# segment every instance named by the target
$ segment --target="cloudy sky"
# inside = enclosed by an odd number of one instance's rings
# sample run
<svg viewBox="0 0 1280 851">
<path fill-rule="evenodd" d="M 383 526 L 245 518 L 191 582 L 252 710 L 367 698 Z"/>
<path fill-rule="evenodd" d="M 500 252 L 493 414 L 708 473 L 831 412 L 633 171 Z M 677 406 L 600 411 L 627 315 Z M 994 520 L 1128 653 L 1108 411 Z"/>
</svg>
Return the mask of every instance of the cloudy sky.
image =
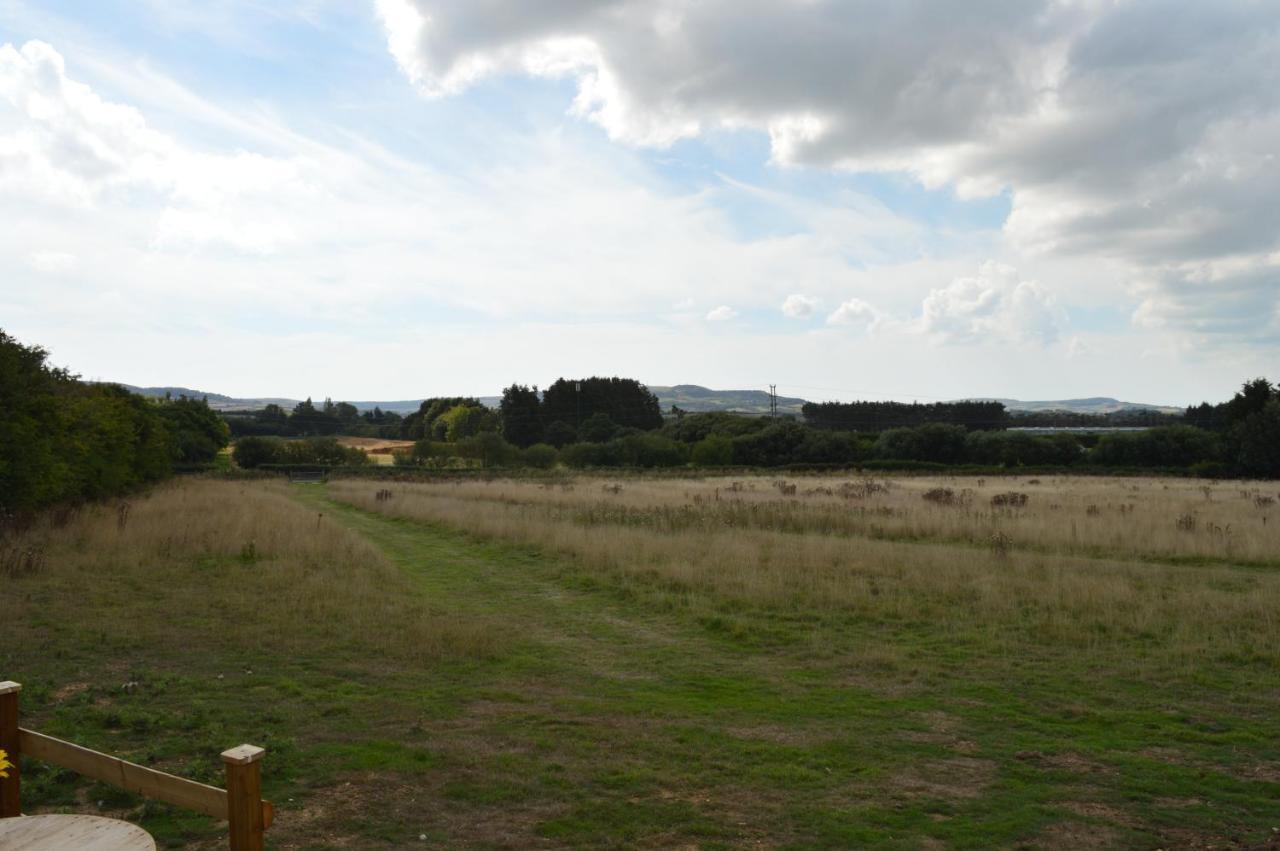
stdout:
<svg viewBox="0 0 1280 851">
<path fill-rule="evenodd" d="M 652 383 L 761 388 L 817 399 L 1110 396 L 1173 404 L 1224 398 L 1243 380 L 1280 369 L 1280 6 L 1273 2 L 1098 0 L 376 0 L 0 0 L 0 326 L 88 378 L 190 386 L 230 394 L 402 399 L 447 393 L 492 394 L 511 381 L 546 384 L 562 375 L 623 374 Z"/>
</svg>

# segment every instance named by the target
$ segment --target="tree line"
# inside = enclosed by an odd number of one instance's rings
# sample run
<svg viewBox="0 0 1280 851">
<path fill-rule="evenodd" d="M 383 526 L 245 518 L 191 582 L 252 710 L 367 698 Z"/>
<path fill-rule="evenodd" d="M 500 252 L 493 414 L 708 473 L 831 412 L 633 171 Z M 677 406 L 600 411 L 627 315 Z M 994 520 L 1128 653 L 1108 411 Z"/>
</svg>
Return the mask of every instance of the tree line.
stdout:
<svg viewBox="0 0 1280 851">
<path fill-rule="evenodd" d="M 327 399 L 318 407 L 308 398 L 288 410 L 277 404 L 270 404 L 261 410 L 227 412 L 223 414 L 228 424 L 232 436 L 236 438 L 269 436 L 280 437 L 318 437 L 338 435 L 390 438 L 400 437 L 404 418 L 399 413 L 377 409 L 361 412 L 348 402 L 337 402 Z"/>
<path fill-rule="evenodd" d="M 1038 434 L 1009 429 L 1025 420 L 1010 417 L 1000 402 L 917 404 L 869 402 L 808 404 L 802 421 L 718 412 L 698 413 L 675 412 L 664 420 L 651 393 L 640 383 L 624 379 L 559 380 L 542 395 L 536 387 L 508 386 L 496 412 L 470 397 L 428 400 L 409 418 L 415 449 L 398 463 L 439 467 L 468 461 L 485 466 L 655 467 L 908 465 L 1090 468 L 1182 470 L 1213 476 L 1280 477 L 1280 391 L 1263 378 L 1248 382 L 1231 400 L 1203 407 L 1211 412 L 1210 428 L 1191 424 L 1193 407 L 1185 418 L 1156 414 L 1153 427 L 1134 432 Z M 1105 421 L 1133 424 L 1135 420 L 1103 415 Z"/>
<path fill-rule="evenodd" d="M 228 442 L 227 425 L 204 401 L 186 398 L 155 400 L 136 395 L 116 385 L 84 383 L 66 370 L 50 366 L 46 349 L 23 344 L 0 329 L 0 510 L 7 513 L 28 511 L 55 503 L 100 498 L 115 495 L 169 475 L 178 465 L 209 463 Z"/>
</svg>

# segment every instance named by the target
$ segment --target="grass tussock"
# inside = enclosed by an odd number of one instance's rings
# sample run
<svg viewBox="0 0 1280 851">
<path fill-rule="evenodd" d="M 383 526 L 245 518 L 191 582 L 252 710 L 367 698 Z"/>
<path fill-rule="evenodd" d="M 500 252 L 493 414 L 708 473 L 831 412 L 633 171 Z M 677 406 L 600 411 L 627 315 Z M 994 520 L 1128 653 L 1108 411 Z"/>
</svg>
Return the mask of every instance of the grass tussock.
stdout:
<svg viewBox="0 0 1280 851">
<path fill-rule="evenodd" d="M 1239 567 L 1231 558 L 1272 564 L 1280 553 L 1273 525 L 1258 521 L 1254 500 L 1225 485 L 1208 494 L 1178 482 L 1071 479 L 1019 485 L 1020 499 L 1009 499 L 1011 481 L 900 479 L 867 483 L 818 478 L 789 482 L 786 489 L 771 481 L 616 481 L 584 478 L 554 486 L 515 481 L 401 485 L 379 500 L 370 485 L 347 481 L 331 486 L 332 496 L 366 510 L 431 522 L 574 555 L 588 566 L 669 581 L 687 601 L 701 597 L 803 613 L 842 613 L 880 623 L 926 623 L 961 640 L 970 638 L 1008 649 L 1070 646 L 1126 666 L 1195 668 L 1208 661 L 1243 658 L 1270 665 L 1280 664 L 1280 571 Z M 1229 545 L 1218 535 L 1189 534 L 1178 526 L 1178 517 L 1193 511 L 1201 526 L 1233 527 Z M 1088 511 L 1099 506 L 1111 507 L 1095 520 Z M 1189 557 L 1204 563 L 1178 564 Z"/>
<path fill-rule="evenodd" d="M 199 646 L 241 650 L 249 660 L 258 651 L 369 653 L 376 659 L 416 660 L 491 653 L 494 634 L 482 624 L 464 622 L 432 606 L 374 544 L 340 524 L 291 500 L 284 485 L 188 480 L 164 485 L 139 498 L 47 513 L 22 531 L 10 530 L 0 542 L 0 565 L 7 573 L 0 588 L 0 604 L 11 627 L 5 643 L 13 651 L 74 636 L 84 645 L 167 647 L 179 655 Z"/>
</svg>

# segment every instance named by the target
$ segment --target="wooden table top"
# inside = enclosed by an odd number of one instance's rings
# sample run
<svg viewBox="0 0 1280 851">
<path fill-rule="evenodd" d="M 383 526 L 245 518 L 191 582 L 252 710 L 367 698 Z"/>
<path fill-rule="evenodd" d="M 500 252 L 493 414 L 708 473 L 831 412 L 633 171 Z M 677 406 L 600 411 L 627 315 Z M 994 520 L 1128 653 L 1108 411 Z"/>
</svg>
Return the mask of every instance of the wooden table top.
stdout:
<svg viewBox="0 0 1280 851">
<path fill-rule="evenodd" d="M 49 814 L 0 819 L 0 847 L 7 851 L 155 851 L 156 846 L 153 839 L 145 830 L 131 823 L 97 816 Z"/>
</svg>

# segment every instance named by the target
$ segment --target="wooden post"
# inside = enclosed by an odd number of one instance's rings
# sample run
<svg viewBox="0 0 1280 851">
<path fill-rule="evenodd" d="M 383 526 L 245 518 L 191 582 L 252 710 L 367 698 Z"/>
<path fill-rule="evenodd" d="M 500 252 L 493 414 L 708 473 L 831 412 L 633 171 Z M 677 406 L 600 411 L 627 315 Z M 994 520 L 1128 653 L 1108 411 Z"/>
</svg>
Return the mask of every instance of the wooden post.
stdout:
<svg viewBox="0 0 1280 851">
<path fill-rule="evenodd" d="M 221 753 L 226 769 L 228 804 L 228 818 L 230 826 L 230 847 L 232 851 L 264 851 L 264 810 L 261 794 L 260 762 L 265 752 L 262 748 L 245 744 Z"/>
<path fill-rule="evenodd" d="M 21 816 L 20 791 L 20 756 L 18 726 L 18 697 L 22 685 L 11 681 L 2 681 L 0 685 L 0 750 L 6 751 L 8 760 L 14 766 L 7 770 L 8 778 L 0 778 L 0 819 Z"/>
</svg>

